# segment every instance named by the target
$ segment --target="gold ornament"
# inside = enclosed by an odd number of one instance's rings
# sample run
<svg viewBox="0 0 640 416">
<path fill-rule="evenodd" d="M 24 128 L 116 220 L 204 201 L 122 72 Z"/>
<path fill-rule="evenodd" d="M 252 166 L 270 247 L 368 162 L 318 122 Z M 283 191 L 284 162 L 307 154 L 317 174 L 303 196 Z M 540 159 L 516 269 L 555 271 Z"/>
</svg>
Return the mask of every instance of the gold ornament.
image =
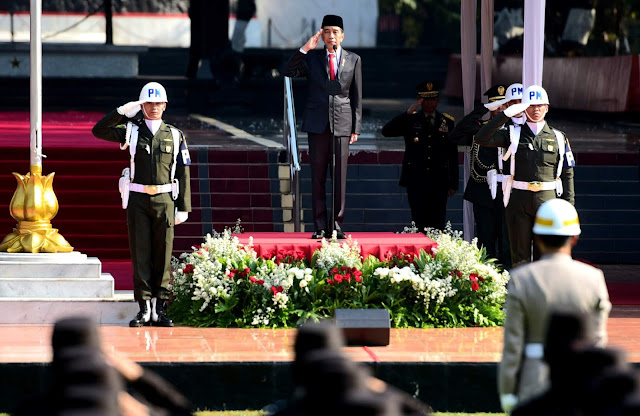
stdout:
<svg viewBox="0 0 640 416">
<path fill-rule="evenodd" d="M 0 244 L 0 251 L 15 253 L 22 252 L 41 253 L 72 252 L 73 248 L 63 236 L 59 234 L 57 229 L 53 228 L 50 221 L 57 214 L 59 206 L 52 185 L 54 173 L 45 176 L 41 176 L 41 170 L 33 169 L 24 176 L 14 172 L 13 174 L 17 181 L 17 187 L 10 204 L 10 214 L 18 223 L 11 234 L 7 235 Z"/>
</svg>

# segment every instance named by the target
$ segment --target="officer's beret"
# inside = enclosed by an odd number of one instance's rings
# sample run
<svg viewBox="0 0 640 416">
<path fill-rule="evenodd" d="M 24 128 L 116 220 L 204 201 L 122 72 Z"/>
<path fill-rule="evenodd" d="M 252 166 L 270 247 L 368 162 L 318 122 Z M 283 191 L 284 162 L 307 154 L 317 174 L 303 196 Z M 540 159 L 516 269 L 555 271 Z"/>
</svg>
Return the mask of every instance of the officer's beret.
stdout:
<svg viewBox="0 0 640 416">
<path fill-rule="evenodd" d="M 321 27 L 331 26 L 335 26 L 339 27 L 343 30 L 344 30 L 343 21 L 342 17 L 335 15 L 325 15 L 323 19 Z"/>
<path fill-rule="evenodd" d="M 484 93 L 484 95 L 488 97 L 488 101 L 491 102 L 504 99 L 505 97 L 505 92 L 507 88 L 507 86 L 503 84 L 498 84 L 493 86 Z"/>
<path fill-rule="evenodd" d="M 416 90 L 419 96 L 423 98 L 435 98 L 439 97 L 439 89 L 436 83 L 432 81 L 424 81 L 416 86 Z"/>
</svg>

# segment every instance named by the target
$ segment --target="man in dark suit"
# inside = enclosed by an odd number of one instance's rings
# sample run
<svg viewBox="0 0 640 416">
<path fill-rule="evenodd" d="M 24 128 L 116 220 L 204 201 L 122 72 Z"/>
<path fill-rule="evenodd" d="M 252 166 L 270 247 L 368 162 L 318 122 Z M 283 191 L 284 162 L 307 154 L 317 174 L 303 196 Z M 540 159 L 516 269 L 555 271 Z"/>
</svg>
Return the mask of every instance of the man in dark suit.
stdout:
<svg viewBox="0 0 640 416">
<path fill-rule="evenodd" d="M 323 18 L 322 29 L 309 39 L 291 59 L 285 69 L 284 75 L 290 77 L 305 77 L 308 81 L 308 97 L 303 117 L 302 130 L 308 133 L 308 137 L 312 184 L 312 210 L 315 231 L 311 237 L 315 239 L 330 235 L 332 230 L 336 230 L 338 238 L 345 238 L 341 226 L 344 219 L 345 209 L 347 164 L 349 144 L 356 142 L 361 129 L 362 107 L 362 89 L 361 58 L 357 54 L 345 50 L 340 46 L 344 38 L 343 19 L 339 16 L 327 15 Z M 335 188 L 332 207 L 335 219 L 333 224 L 328 223 L 327 215 L 325 183 L 331 158 L 331 138 L 334 137 L 335 160 Z M 315 50 L 321 36 L 325 46 L 323 50 Z M 330 99 L 329 92 L 336 94 Z M 333 84 L 336 91 L 331 91 Z"/>
<path fill-rule="evenodd" d="M 433 82 L 423 82 L 416 87 L 418 94 L 417 101 L 406 111 L 395 117 L 382 128 L 382 135 L 386 137 L 404 136 L 405 150 L 400 181 L 400 186 L 406 187 L 413 223 L 421 231 L 427 228 L 444 229 L 446 222 L 446 212 L 447 198 L 456 194 L 459 179 L 457 146 L 448 141 L 449 132 L 454 129 L 454 118 L 447 114 L 436 111 L 440 93 Z M 417 111 L 419 106 L 422 111 Z"/>
</svg>

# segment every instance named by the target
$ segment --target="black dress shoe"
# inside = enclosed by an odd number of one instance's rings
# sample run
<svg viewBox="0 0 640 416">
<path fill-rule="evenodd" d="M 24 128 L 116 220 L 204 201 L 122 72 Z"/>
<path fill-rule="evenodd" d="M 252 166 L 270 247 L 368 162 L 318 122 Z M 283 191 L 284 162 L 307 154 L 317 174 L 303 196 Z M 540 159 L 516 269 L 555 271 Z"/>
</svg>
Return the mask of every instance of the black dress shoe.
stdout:
<svg viewBox="0 0 640 416">
<path fill-rule="evenodd" d="M 139 302 L 140 310 L 136 316 L 129 323 L 129 327 L 136 327 L 149 326 L 151 323 L 151 319 L 150 314 L 151 316 L 150 305 L 149 300 L 143 300 Z"/>
<path fill-rule="evenodd" d="M 327 237 L 327 235 L 326 230 L 317 230 L 312 234 L 311 239 L 322 239 L 323 237 Z"/>
<path fill-rule="evenodd" d="M 342 230 L 336 230 L 336 238 L 339 239 L 345 239 L 347 238 L 345 234 Z"/>
<path fill-rule="evenodd" d="M 167 317 L 166 313 L 165 304 L 166 301 L 163 299 L 155 299 L 155 297 L 152 301 L 151 325 L 155 326 L 164 327 L 173 327 L 174 325 L 173 321 Z M 153 304 L 155 303 L 155 307 L 153 310 Z M 156 302 L 153 302 L 154 299 Z"/>
</svg>

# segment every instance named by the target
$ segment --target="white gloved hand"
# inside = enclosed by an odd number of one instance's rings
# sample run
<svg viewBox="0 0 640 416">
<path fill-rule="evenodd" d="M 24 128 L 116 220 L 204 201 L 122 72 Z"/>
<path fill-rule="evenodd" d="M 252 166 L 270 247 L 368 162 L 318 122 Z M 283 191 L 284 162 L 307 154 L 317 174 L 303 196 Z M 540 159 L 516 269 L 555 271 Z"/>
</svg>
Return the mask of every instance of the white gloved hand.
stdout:
<svg viewBox="0 0 640 416">
<path fill-rule="evenodd" d="M 518 104 L 514 104 L 504 110 L 504 114 L 508 117 L 512 117 L 523 112 L 524 111 L 529 107 L 529 104 L 524 103 L 520 103 Z"/>
<path fill-rule="evenodd" d="M 124 115 L 130 118 L 134 117 L 140 110 L 141 109 L 141 105 L 144 101 L 133 101 L 125 104 L 117 108 L 117 112 L 122 115 Z"/>
<path fill-rule="evenodd" d="M 188 217 L 188 212 L 181 211 L 177 211 L 175 217 L 175 225 L 178 225 L 187 221 Z"/>
<path fill-rule="evenodd" d="M 513 394 L 505 394 L 500 396 L 500 400 L 501 406 L 504 412 L 508 414 L 510 414 L 516 406 L 518 404 L 518 400 L 516 396 Z"/>
<path fill-rule="evenodd" d="M 495 101 L 484 104 L 485 108 L 486 108 L 490 111 L 495 111 L 502 105 L 507 102 L 507 101 L 506 97 L 505 99 Z"/>
</svg>

